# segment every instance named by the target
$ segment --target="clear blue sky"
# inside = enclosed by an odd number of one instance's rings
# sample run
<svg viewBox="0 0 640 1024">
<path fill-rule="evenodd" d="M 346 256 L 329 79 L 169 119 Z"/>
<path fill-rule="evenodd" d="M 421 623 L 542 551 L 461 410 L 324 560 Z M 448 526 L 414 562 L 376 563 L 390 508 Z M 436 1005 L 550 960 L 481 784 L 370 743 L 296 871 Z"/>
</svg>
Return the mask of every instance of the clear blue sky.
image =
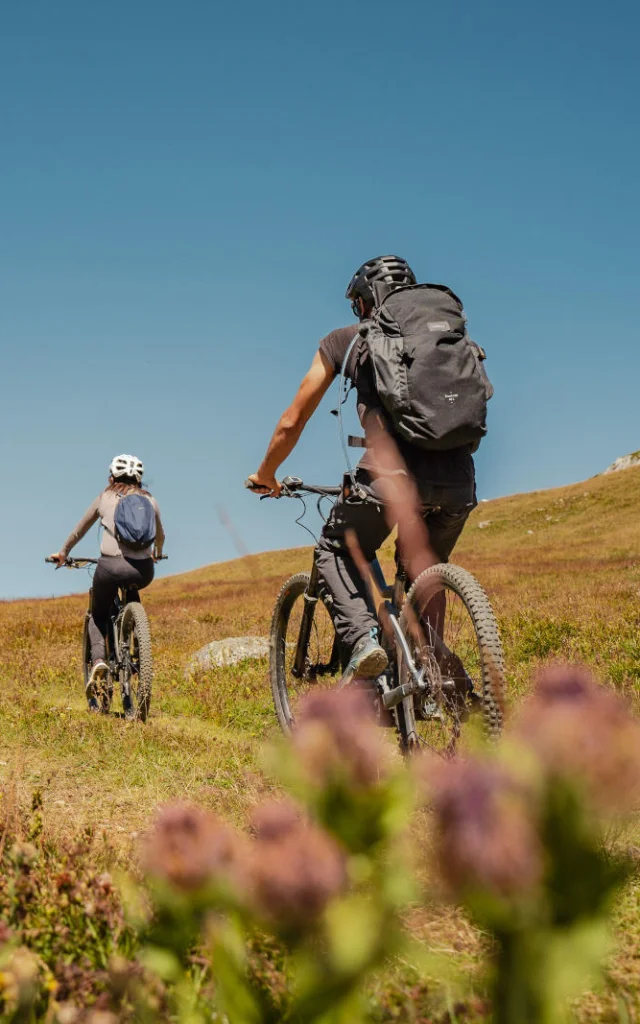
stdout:
<svg viewBox="0 0 640 1024">
<path fill-rule="evenodd" d="M 2 596 L 58 593 L 85 585 L 77 574 L 52 572 L 41 559 L 58 546 L 104 482 L 111 456 L 129 450 L 143 458 L 166 521 L 171 572 L 234 556 L 234 546 L 215 509 L 222 504 L 250 551 L 304 543 L 288 502 L 257 502 L 241 485 L 258 463 L 279 414 L 289 401 L 323 334 L 350 321 L 343 290 L 354 269 L 367 257 L 391 250 L 405 255 L 422 279 L 446 282 L 463 297 L 473 335 L 486 349 L 495 390 L 489 434 L 478 459 L 479 494 L 485 497 L 559 484 L 590 476 L 640 443 L 637 393 L 640 358 L 638 328 L 640 9 L 635 0 L 485 4 L 464 0 L 443 4 L 326 0 L 322 3 L 189 0 L 88 3 L 84 0 L 28 0 L 3 4 L 0 20 L 0 341 Z M 287 468 L 317 482 L 336 481 L 343 466 L 330 397 L 319 410 Z M 96 552 L 95 533 L 77 551 Z"/>
</svg>

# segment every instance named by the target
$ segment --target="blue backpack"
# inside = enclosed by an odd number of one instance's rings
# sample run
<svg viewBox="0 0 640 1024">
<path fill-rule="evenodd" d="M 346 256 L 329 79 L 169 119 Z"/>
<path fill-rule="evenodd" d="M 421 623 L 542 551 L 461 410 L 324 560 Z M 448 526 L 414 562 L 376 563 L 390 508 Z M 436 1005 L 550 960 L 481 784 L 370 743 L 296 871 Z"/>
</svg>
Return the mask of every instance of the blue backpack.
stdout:
<svg viewBox="0 0 640 1024">
<path fill-rule="evenodd" d="M 134 550 L 142 550 L 148 547 L 154 542 L 156 535 L 156 515 L 154 507 L 147 497 L 139 493 L 133 492 L 124 496 L 118 501 L 114 515 L 115 536 L 117 540 Z"/>
</svg>

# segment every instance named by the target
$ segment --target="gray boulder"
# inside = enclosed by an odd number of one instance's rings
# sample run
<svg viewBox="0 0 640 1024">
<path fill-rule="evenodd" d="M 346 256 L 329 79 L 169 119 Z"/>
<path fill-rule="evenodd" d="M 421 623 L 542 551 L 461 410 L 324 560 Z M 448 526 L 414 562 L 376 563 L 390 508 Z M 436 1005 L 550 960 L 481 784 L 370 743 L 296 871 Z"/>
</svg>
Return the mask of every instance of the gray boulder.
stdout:
<svg viewBox="0 0 640 1024">
<path fill-rule="evenodd" d="M 206 670 L 236 664 L 245 660 L 257 660 L 268 657 L 269 651 L 269 641 L 267 637 L 251 636 L 244 637 L 233 637 L 211 642 L 196 652 L 190 660 L 187 666 L 186 673 L 190 675 L 199 670 Z"/>
<path fill-rule="evenodd" d="M 632 453 L 618 458 L 605 470 L 603 475 L 634 467 L 640 465 L 640 451 L 636 451 Z"/>
</svg>

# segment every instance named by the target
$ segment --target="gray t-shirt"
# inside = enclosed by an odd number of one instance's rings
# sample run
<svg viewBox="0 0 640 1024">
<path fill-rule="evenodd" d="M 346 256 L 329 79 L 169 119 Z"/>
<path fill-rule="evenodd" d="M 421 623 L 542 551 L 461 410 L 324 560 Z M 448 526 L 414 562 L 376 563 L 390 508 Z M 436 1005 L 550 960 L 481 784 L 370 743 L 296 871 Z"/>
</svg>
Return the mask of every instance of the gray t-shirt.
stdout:
<svg viewBox="0 0 640 1024">
<path fill-rule="evenodd" d="M 120 494 L 107 488 L 94 500 L 65 542 L 60 553 L 67 556 L 72 549 L 99 519 L 104 528 L 101 540 L 101 554 L 107 556 L 122 556 L 129 559 L 145 559 L 152 556 L 154 547 L 161 554 L 165 538 L 158 505 L 155 499 L 147 492 L 142 491 L 152 504 L 156 514 L 156 538 L 154 544 L 142 550 L 134 550 L 118 541 L 115 536 L 114 514 Z"/>
</svg>

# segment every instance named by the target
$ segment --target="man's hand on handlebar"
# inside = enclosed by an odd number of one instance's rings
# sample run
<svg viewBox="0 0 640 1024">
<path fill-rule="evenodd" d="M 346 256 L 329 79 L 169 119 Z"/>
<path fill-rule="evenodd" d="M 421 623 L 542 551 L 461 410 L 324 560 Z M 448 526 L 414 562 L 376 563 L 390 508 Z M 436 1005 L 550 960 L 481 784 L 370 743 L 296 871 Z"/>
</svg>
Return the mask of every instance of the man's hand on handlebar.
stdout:
<svg viewBox="0 0 640 1024">
<path fill-rule="evenodd" d="M 46 560 L 48 562 L 55 563 L 57 568 L 63 567 L 66 563 L 68 555 L 67 556 L 58 552 L 50 555 Z"/>
<path fill-rule="evenodd" d="M 265 475 L 258 472 L 249 476 L 244 485 L 252 491 L 262 496 L 279 497 L 281 490 L 281 483 L 274 477 Z"/>
</svg>

